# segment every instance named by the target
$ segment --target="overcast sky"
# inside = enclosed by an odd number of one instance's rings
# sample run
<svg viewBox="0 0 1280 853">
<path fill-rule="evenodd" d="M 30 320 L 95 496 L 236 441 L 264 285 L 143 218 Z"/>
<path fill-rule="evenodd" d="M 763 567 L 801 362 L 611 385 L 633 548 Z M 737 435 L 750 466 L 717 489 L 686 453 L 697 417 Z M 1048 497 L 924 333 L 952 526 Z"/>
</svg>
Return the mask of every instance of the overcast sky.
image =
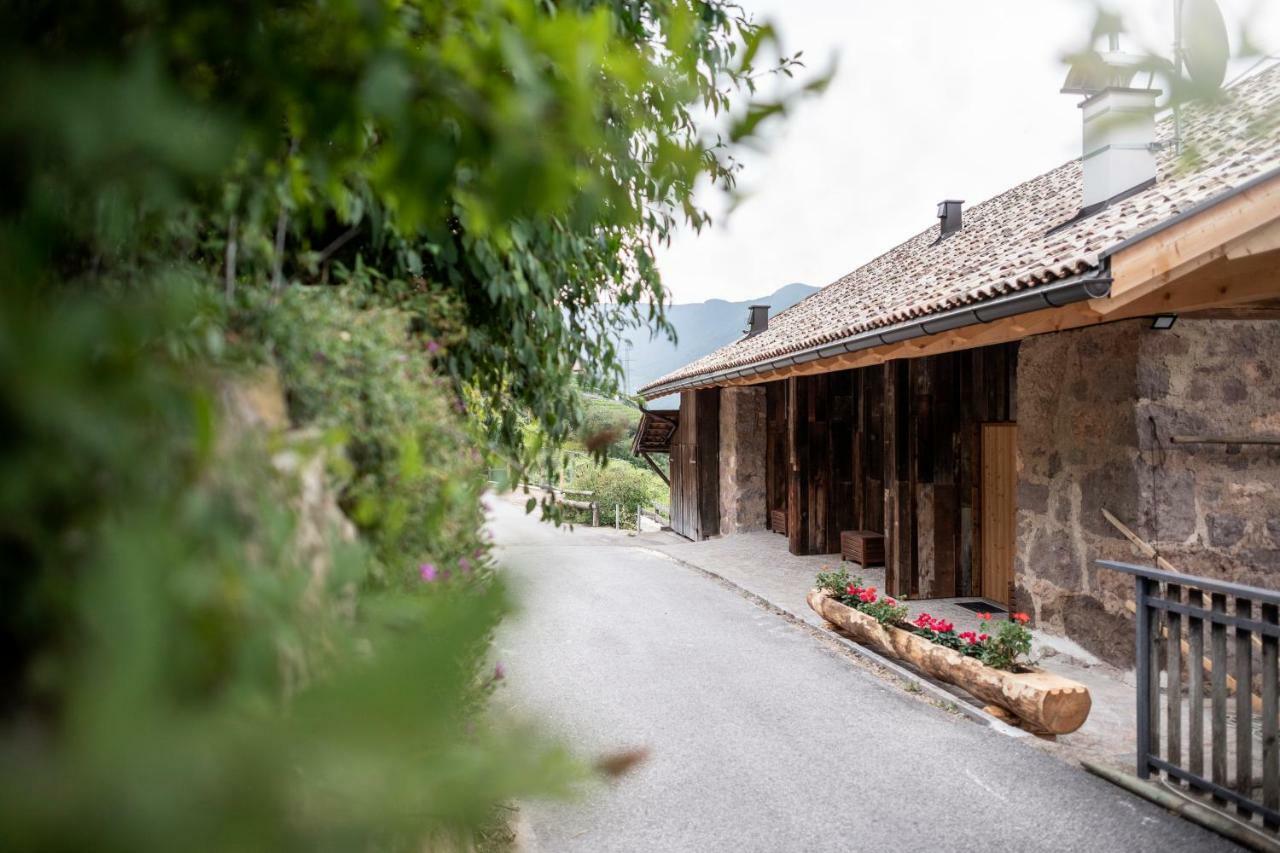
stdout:
<svg viewBox="0 0 1280 853">
<path fill-rule="evenodd" d="M 712 298 L 739 300 L 765 295 L 792 281 L 823 286 L 935 223 L 937 201 L 957 197 L 972 205 L 1079 155 L 1081 124 L 1076 97 L 1058 93 L 1067 72 L 1060 58 L 1083 42 L 1093 19 L 1092 6 L 1081 0 L 743 0 L 748 9 L 774 22 L 788 51 L 802 50 L 812 71 L 838 53 L 839 69 L 831 87 L 772 128 L 773 141 L 766 155 L 749 155 L 741 184 L 750 195 L 731 215 L 700 235 L 682 234 L 658 258 L 675 302 L 697 302 Z M 1120 11 L 1145 44 L 1166 54 L 1172 39 L 1172 0 L 1114 0 L 1109 6 Z M 1238 23 L 1253 9 L 1252 39 L 1275 52 L 1280 46 L 1280 0 L 1219 0 L 1236 51 Z M 1228 79 L 1254 63 L 1233 63 Z"/>
</svg>

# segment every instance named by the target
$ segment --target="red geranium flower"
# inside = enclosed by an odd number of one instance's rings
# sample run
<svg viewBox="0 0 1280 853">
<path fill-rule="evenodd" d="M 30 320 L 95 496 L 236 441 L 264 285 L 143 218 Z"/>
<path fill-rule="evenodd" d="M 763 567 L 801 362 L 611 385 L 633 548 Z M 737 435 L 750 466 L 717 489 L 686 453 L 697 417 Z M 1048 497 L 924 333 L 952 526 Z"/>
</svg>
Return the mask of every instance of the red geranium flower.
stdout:
<svg viewBox="0 0 1280 853">
<path fill-rule="evenodd" d="M 1024 625 L 1029 621 L 1029 617 L 1026 613 L 1020 612 L 1015 612 L 1011 617 L 1014 621 Z"/>
<path fill-rule="evenodd" d="M 992 617 L 991 612 L 980 612 L 977 614 L 977 618 L 984 621 L 989 621 Z"/>
</svg>

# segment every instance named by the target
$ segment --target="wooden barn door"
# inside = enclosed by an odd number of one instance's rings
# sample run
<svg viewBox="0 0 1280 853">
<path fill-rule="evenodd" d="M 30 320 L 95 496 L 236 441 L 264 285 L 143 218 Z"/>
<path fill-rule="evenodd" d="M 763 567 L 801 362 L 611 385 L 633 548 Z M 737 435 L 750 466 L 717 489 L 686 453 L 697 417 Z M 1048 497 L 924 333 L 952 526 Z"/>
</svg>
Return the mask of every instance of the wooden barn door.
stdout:
<svg viewBox="0 0 1280 853">
<path fill-rule="evenodd" d="M 981 427 L 981 593 L 983 597 L 1007 606 L 1011 603 L 1016 525 L 1016 423 L 983 423 Z"/>
</svg>

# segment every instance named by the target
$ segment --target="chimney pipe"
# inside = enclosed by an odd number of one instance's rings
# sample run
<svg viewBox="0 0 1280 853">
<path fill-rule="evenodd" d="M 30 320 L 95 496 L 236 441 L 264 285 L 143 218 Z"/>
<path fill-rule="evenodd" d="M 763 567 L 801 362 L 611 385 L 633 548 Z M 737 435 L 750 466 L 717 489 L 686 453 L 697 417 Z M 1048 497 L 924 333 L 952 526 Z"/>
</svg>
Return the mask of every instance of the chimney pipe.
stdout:
<svg viewBox="0 0 1280 853">
<path fill-rule="evenodd" d="M 1062 93 L 1084 95 L 1084 100 L 1079 104 L 1083 117 L 1082 169 L 1084 189 L 1081 210 L 1087 212 L 1156 178 L 1155 139 L 1155 102 L 1161 91 L 1149 88 L 1137 88 L 1132 85 L 1144 62 L 1142 57 L 1120 51 L 1118 33 L 1110 33 L 1107 52 L 1085 54 L 1072 66 L 1062 89 Z"/>
<path fill-rule="evenodd" d="M 941 202 L 937 205 L 937 215 L 940 221 L 940 239 L 958 231 L 962 229 L 962 210 L 963 200 L 948 199 Z"/>
<path fill-rule="evenodd" d="M 1108 87 L 1088 97 L 1079 105 L 1083 115 L 1083 209 L 1105 202 L 1155 179 L 1157 171 L 1155 153 L 1155 102 L 1160 90 L 1120 87 Z"/>
<path fill-rule="evenodd" d="M 749 322 L 748 327 L 744 332 L 748 338 L 765 331 L 768 327 L 770 305 L 749 305 Z"/>
</svg>

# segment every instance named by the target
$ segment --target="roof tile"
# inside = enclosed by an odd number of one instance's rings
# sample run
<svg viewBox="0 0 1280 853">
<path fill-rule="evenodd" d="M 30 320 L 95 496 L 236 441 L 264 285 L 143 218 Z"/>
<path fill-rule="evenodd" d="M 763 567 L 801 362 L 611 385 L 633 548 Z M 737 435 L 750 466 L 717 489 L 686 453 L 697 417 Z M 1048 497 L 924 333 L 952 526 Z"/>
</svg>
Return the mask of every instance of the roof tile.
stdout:
<svg viewBox="0 0 1280 853">
<path fill-rule="evenodd" d="M 761 362 L 861 332 L 1069 277 L 1096 265 L 1101 252 L 1198 204 L 1280 166 L 1280 64 L 1229 88 L 1218 103 L 1189 105 L 1183 109 L 1184 156 L 1180 163 L 1169 144 L 1160 149 L 1156 184 L 1070 226 L 1050 232 L 1077 213 L 1082 194 L 1081 161 L 1071 161 L 965 211 L 963 229 L 939 244 L 936 224 L 775 316 L 766 331 L 730 344 L 643 387 L 641 393 L 673 381 Z M 1168 117 L 1157 124 L 1157 137 L 1165 143 L 1172 142 L 1173 122 Z"/>
</svg>

